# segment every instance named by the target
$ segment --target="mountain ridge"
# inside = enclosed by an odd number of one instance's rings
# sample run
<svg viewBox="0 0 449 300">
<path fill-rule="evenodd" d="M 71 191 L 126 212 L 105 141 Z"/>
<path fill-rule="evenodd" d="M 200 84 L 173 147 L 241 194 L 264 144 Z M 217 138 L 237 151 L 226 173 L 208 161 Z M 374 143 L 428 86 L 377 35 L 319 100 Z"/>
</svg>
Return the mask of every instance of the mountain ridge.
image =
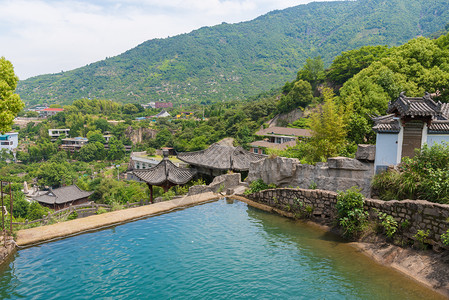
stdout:
<svg viewBox="0 0 449 300">
<path fill-rule="evenodd" d="M 66 72 L 36 76 L 20 82 L 17 91 L 28 105 L 42 102 L 67 104 L 78 98 L 107 98 L 124 103 L 129 102 L 143 103 L 160 99 L 175 102 L 209 102 L 242 99 L 279 86 L 295 77 L 297 71 L 308 57 L 322 56 L 325 63 L 329 64 L 335 56 L 344 51 L 367 45 L 385 44 L 395 46 L 421 35 L 427 35 L 443 28 L 449 19 L 449 4 L 442 0 L 434 0 L 429 3 L 422 0 L 362 0 L 354 1 L 314 2 L 268 13 L 252 20 L 233 24 L 224 23 L 209 27 L 203 27 L 188 33 L 164 39 L 151 39 L 119 55 Z"/>
</svg>

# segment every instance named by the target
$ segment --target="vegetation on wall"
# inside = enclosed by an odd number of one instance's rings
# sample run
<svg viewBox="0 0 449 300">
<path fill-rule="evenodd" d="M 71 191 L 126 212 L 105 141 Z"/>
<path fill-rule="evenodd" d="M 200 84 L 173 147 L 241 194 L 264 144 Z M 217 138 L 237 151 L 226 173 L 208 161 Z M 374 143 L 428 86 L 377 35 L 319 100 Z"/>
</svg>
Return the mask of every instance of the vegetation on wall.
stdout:
<svg viewBox="0 0 449 300">
<path fill-rule="evenodd" d="M 391 170 L 378 174 L 374 177 L 372 185 L 374 189 L 379 195 L 381 199 L 385 200 L 420 199 L 440 203 L 449 203 L 449 144 L 436 144 L 430 147 L 425 144 L 421 149 L 417 149 L 414 158 L 404 157 L 397 170 Z"/>
</svg>

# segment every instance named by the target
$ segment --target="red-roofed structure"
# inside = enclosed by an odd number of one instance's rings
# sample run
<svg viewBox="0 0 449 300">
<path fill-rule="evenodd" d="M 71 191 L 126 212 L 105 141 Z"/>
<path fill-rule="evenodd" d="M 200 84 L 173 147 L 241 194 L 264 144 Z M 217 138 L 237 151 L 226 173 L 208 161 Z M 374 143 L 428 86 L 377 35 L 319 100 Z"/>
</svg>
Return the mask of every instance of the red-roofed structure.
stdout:
<svg viewBox="0 0 449 300">
<path fill-rule="evenodd" d="M 60 112 L 64 111 L 64 109 L 62 108 L 46 108 L 44 109 L 39 111 L 39 113 L 41 117 L 45 117 L 52 116 Z"/>
</svg>

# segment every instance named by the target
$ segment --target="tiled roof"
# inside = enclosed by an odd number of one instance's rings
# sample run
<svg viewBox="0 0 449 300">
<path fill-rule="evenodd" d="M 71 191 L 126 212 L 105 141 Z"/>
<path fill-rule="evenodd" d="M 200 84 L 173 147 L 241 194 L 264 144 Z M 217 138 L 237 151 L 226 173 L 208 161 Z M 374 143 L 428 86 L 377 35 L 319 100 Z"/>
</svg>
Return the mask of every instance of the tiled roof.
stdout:
<svg viewBox="0 0 449 300">
<path fill-rule="evenodd" d="M 296 140 L 292 140 L 294 141 L 291 141 L 279 144 L 280 143 L 273 143 L 266 141 L 257 141 L 250 143 L 250 146 L 257 147 L 261 147 L 265 148 L 274 149 L 284 150 L 288 147 L 292 147 L 296 145 Z"/>
<path fill-rule="evenodd" d="M 65 110 L 62 108 L 47 108 L 42 110 L 43 111 L 55 111 L 60 112 Z"/>
<path fill-rule="evenodd" d="M 133 174 L 142 180 L 152 185 L 162 185 L 167 182 L 178 185 L 184 184 L 191 180 L 197 171 L 193 169 L 183 168 L 178 167 L 171 162 L 168 157 L 164 157 L 164 159 L 157 165 L 153 167 L 148 169 L 134 170 Z"/>
<path fill-rule="evenodd" d="M 228 170 L 245 171 L 249 170 L 250 162 L 260 160 L 266 156 L 251 153 L 245 150 L 241 147 L 235 147 L 228 145 L 215 143 L 208 148 L 200 151 L 192 152 L 179 153 L 177 157 L 181 160 L 191 165 L 221 170 Z"/>
<path fill-rule="evenodd" d="M 413 117 L 418 116 L 425 116 L 436 117 L 442 115 L 442 102 L 436 102 L 432 100 L 430 94 L 426 93 L 422 98 L 410 97 L 406 97 L 403 91 L 395 102 L 390 102 L 387 112 L 390 113 L 394 113 L 398 114 L 402 117 L 407 116 Z"/>
<path fill-rule="evenodd" d="M 372 128 L 375 132 L 386 133 L 399 133 L 400 129 L 399 121 L 398 119 L 394 119 L 394 114 L 389 114 L 389 115 L 377 117 L 372 119 L 376 125 Z"/>
<path fill-rule="evenodd" d="M 46 194 L 32 198 L 35 200 L 42 203 L 51 204 L 62 204 L 72 202 L 79 199 L 85 198 L 91 195 L 94 192 L 89 192 L 81 190 L 78 186 L 75 185 L 67 186 L 54 189 L 50 189 Z"/>
<path fill-rule="evenodd" d="M 428 129 L 428 133 L 445 133 L 449 134 L 449 120 L 434 120 L 436 121 L 432 121 Z"/>
<path fill-rule="evenodd" d="M 427 132 L 431 134 L 442 133 L 449 133 L 449 104 L 447 103 L 436 102 L 431 99 L 431 95 L 427 93 L 422 98 L 414 97 L 406 97 L 402 92 L 395 102 L 389 103 L 388 112 L 391 114 L 384 116 L 372 118 L 375 123 L 373 129 L 375 132 L 386 133 L 397 133 L 400 131 L 399 120 L 394 118 L 398 114 L 400 118 L 407 117 L 405 116 L 414 118 L 421 116 L 430 118 L 430 125 Z"/>
<path fill-rule="evenodd" d="M 292 128 L 284 127 L 278 127 L 274 126 L 276 127 L 270 127 L 262 129 L 256 132 L 256 135 L 261 136 L 282 135 L 301 137 L 311 137 L 311 131 L 307 129 Z"/>
</svg>

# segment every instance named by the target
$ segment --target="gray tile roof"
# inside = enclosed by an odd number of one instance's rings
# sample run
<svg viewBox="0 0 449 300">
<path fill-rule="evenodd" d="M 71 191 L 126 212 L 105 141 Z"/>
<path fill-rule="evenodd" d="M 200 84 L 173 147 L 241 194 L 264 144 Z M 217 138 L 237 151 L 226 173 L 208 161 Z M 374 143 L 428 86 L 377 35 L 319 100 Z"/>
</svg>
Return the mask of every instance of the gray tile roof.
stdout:
<svg viewBox="0 0 449 300">
<path fill-rule="evenodd" d="M 425 116 L 436 117 L 442 115 L 442 103 L 433 101 L 429 93 L 426 93 L 422 98 L 412 97 L 406 97 L 403 91 L 395 102 L 390 102 L 387 112 L 390 113 L 394 113 L 403 117 L 408 116 L 412 117 L 419 116 Z"/>
<path fill-rule="evenodd" d="M 444 133 L 449 134 L 449 120 L 435 120 L 437 121 L 432 121 L 428 129 L 428 133 L 438 134 L 442 134 Z"/>
<path fill-rule="evenodd" d="M 250 162 L 259 160 L 266 157 L 264 155 L 254 154 L 247 151 L 240 147 L 235 147 L 228 145 L 215 143 L 208 148 L 207 149 L 194 152 L 179 153 L 177 157 L 181 160 L 191 165 L 221 170 L 228 170 L 245 171 L 249 170 Z"/>
<path fill-rule="evenodd" d="M 39 202 L 49 204 L 60 204 L 69 203 L 79 199 L 85 198 L 90 196 L 94 192 L 89 192 L 81 190 L 78 186 L 74 185 L 62 187 L 55 189 L 51 189 L 43 195 L 32 198 Z"/>
<path fill-rule="evenodd" d="M 256 135 L 261 136 L 269 136 L 282 135 L 300 137 L 311 137 L 311 130 L 307 129 L 292 128 L 286 127 L 279 127 L 273 126 L 275 127 L 270 127 L 262 129 L 256 132 Z"/>
<path fill-rule="evenodd" d="M 387 112 L 391 114 L 384 116 L 376 117 L 372 118 L 375 124 L 373 128 L 374 131 L 380 133 L 397 133 L 400 131 L 399 120 L 394 118 L 396 115 L 399 118 L 409 117 L 413 118 L 418 117 L 424 117 L 430 119 L 430 125 L 427 132 L 431 134 L 445 133 L 449 133 L 449 103 L 436 102 L 431 99 L 431 95 L 427 93 L 422 97 L 406 97 L 404 93 L 401 93 L 397 100 L 389 103 L 389 106 Z"/>
<path fill-rule="evenodd" d="M 157 165 L 153 167 L 148 169 L 134 170 L 133 173 L 137 177 L 151 185 L 162 185 L 167 182 L 177 185 L 181 185 L 186 183 L 192 179 L 195 175 L 197 171 L 193 169 L 183 168 L 178 167 L 169 160 L 168 157 L 164 157 L 164 159 Z"/>
<path fill-rule="evenodd" d="M 376 125 L 372 128 L 375 132 L 386 133 L 399 133 L 400 129 L 399 121 L 398 119 L 394 119 L 394 114 L 389 114 L 389 115 L 377 117 L 372 119 Z"/>
<path fill-rule="evenodd" d="M 249 144 L 250 146 L 255 147 L 261 147 L 265 148 L 274 149 L 284 150 L 288 148 L 288 147 L 292 147 L 296 145 L 297 144 L 296 140 L 292 140 L 294 141 L 291 141 L 279 144 L 266 141 L 256 141 Z"/>
</svg>

